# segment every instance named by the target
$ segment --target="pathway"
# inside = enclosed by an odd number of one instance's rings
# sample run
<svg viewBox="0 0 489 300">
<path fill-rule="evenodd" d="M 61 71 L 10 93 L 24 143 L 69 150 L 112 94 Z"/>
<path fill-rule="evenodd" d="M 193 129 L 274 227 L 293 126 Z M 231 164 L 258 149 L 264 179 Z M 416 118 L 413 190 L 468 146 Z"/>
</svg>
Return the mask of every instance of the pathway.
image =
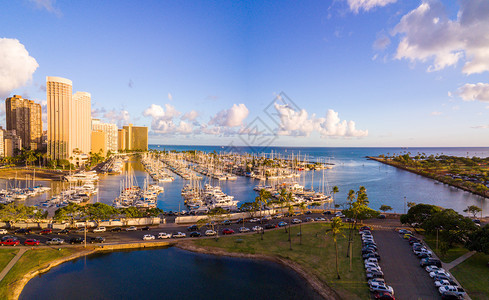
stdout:
<svg viewBox="0 0 489 300">
<path fill-rule="evenodd" d="M 8 265 L 0 272 L 0 282 L 5 277 L 10 270 L 17 262 L 21 257 L 28 249 L 24 248 L 21 248 L 14 258 L 10 261 Z"/>
<path fill-rule="evenodd" d="M 464 261 L 472 256 L 477 252 L 475 251 L 470 251 L 472 252 L 468 252 L 461 256 L 449 263 L 445 263 L 444 262 L 443 267 L 445 270 L 449 270 L 453 268 Z"/>
</svg>

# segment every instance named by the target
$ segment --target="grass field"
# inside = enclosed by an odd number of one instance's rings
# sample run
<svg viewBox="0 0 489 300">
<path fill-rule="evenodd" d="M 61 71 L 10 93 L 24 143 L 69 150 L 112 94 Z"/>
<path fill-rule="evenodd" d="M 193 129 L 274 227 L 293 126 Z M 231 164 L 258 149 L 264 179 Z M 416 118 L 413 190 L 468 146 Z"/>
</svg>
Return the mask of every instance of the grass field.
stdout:
<svg viewBox="0 0 489 300">
<path fill-rule="evenodd" d="M 443 262 L 448 263 L 463 255 L 468 252 L 469 252 L 469 250 L 461 246 L 456 246 L 453 248 L 449 249 L 445 255 L 441 255 L 443 254 L 438 250 L 437 252 L 436 247 L 436 236 L 426 235 L 425 234 L 424 239 L 424 240 L 428 245 L 436 254 Z"/>
<path fill-rule="evenodd" d="M 466 290 L 472 299 L 489 299 L 489 256 L 482 253 L 477 253 L 457 266 L 450 270 L 455 277 Z"/>
<path fill-rule="evenodd" d="M 302 225 L 302 245 L 299 244 L 300 239 L 297 235 L 300 227 L 292 227 L 292 250 L 289 249 L 288 234 L 282 229 L 265 232 L 263 241 L 260 234 L 220 237 L 218 241 L 211 239 L 196 240 L 195 243 L 200 246 L 221 248 L 230 252 L 273 255 L 289 259 L 301 265 L 339 293 L 343 299 L 369 299 L 370 297 L 366 282 L 363 261 L 361 254 L 361 243 L 358 234 L 355 235 L 353 246 L 353 267 L 350 273 L 349 268 L 349 260 L 346 256 L 347 248 L 347 237 L 348 233 L 346 227 L 343 231 L 344 236 L 338 238 L 340 273 L 341 279 L 337 279 L 335 265 L 335 249 L 333 239 L 330 233 L 326 233 L 329 228 L 329 224 L 314 223 Z"/>
<path fill-rule="evenodd" d="M 8 292 L 14 288 L 16 282 L 22 278 L 26 273 L 42 266 L 49 262 L 57 259 L 62 257 L 70 255 L 78 251 L 81 251 L 74 248 L 63 248 L 60 250 L 50 248 L 48 249 L 39 249 L 29 250 L 25 253 L 4 278 L 0 283 L 0 299 L 8 299 L 12 294 Z"/>
<path fill-rule="evenodd" d="M 10 249 L 0 249 L 0 271 L 3 270 L 3 269 L 17 253 L 20 250 L 16 249 L 12 249 L 12 248 Z"/>
</svg>

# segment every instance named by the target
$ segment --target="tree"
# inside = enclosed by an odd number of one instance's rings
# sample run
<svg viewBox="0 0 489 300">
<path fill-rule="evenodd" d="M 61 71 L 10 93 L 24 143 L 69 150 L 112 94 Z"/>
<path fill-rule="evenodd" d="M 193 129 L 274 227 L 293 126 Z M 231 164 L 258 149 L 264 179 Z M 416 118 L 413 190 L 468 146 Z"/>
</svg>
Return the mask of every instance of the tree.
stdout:
<svg viewBox="0 0 489 300">
<path fill-rule="evenodd" d="M 335 258 L 336 263 L 336 267 L 337 279 L 342 279 L 340 278 L 339 269 L 339 255 L 338 250 L 337 237 L 341 232 L 342 222 L 341 218 L 337 217 L 332 218 L 331 227 L 331 231 L 333 238 L 333 239 L 335 246 L 336 260 Z"/>
<path fill-rule="evenodd" d="M 337 186 L 333 186 L 332 190 L 333 200 L 334 213 L 336 213 L 336 207 L 335 198 L 335 194 L 339 192 L 339 188 Z"/>
<path fill-rule="evenodd" d="M 307 208 L 306 204 L 305 202 L 301 202 L 299 206 L 299 210 L 300 208 L 302 215 L 304 212 Z M 300 245 L 302 245 L 302 226 L 301 228 L 302 223 L 299 223 L 300 231 Z"/>
<path fill-rule="evenodd" d="M 483 227 L 470 234 L 469 233 L 469 238 L 466 244 L 466 247 L 470 250 L 475 251 L 482 252 L 486 254 L 489 254 L 489 225 L 488 227 L 487 225 Z"/>
<path fill-rule="evenodd" d="M 400 221 L 404 224 L 408 224 L 415 228 L 420 227 L 425 221 L 429 219 L 435 214 L 442 211 L 442 208 L 434 205 L 424 204 L 417 204 L 408 210 L 407 214 L 401 216 Z"/>
<path fill-rule="evenodd" d="M 392 210 L 392 207 L 388 205 L 381 205 L 379 209 L 384 212 Z"/>
<path fill-rule="evenodd" d="M 411 208 L 417 205 L 416 204 L 415 202 L 407 202 L 407 207 L 409 208 Z"/>
<path fill-rule="evenodd" d="M 473 218 L 476 218 L 476 215 L 481 212 L 482 212 L 482 209 L 479 207 L 475 205 L 470 205 L 466 209 L 462 210 L 467 213 L 469 213 L 473 215 Z"/>
<path fill-rule="evenodd" d="M 268 191 L 264 189 L 262 189 L 259 191 L 259 195 L 255 198 L 255 201 L 259 204 L 260 208 L 260 215 L 263 217 L 262 213 L 263 209 L 268 203 L 268 202 L 271 197 L 271 193 Z M 260 223 L 262 220 L 261 218 Z"/>
</svg>

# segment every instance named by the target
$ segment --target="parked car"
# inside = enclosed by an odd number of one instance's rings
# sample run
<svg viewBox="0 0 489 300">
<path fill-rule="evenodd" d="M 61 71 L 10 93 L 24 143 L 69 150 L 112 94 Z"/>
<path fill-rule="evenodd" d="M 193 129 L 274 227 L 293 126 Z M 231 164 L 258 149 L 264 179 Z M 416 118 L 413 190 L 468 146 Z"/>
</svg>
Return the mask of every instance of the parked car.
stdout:
<svg viewBox="0 0 489 300">
<path fill-rule="evenodd" d="M 30 229 L 26 228 L 23 228 L 15 230 L 15 234 L 24 234 L 26 235 L 31 233 L 33 231 Z"/>
<path fill-rule="evenodd" d="M 212 236 L 217 235 L 217 232 L 213 230 L 209 229 L 210 230 L 206 230 L 205 233 L 206 236 Z"/>
<path fill-rule="evenodd" d="M 26 241 L 25 239 L 24 245 L 29 246 L 38 246 L 40 245 L 40 241 L 35 239 L 27 239 Z"/>
<path fill-rule="evenodd" d="M 299 219 L 295 218 L 291 220 L 292 225 L 293 224 L 298 224 L 303 222 Z"/>
<path fill-rule="evenodd" d="M 122 230 L 122 228 L 120 227 L 115 227 L 110 230 L 112 232 L 121 232 Z"/>
<path fill-rule="evenodd" d="M 8 231 L 5 229 L 0 229 L 0 234 L 8 234 Z"/>
<path fill-rule="evenodd" d="M 59 245 L 64 244 L 64 240 L 59 238 L 52 238 L 47 241 L 46 242 L 47 245 Z"/>
<path fill-rule="evenodd" d="M 448 280 L 453 279 L 451 277 L 444 274 L 439 274 L 433 277 L 433 281 L 446 280 Z"/>
<path fill-rule="evenodd" d="M 375 283 L 380 284 L 384 284 L 385 286 L 385 280 L 382 278 L 375 278 L 368 280 L 368 282 L 367 282 L 369 286 L 375 284 Z"/>
<path fill-rule="evenodd" d="M 171 234 L 162 232 L 159 233 L 157 238 L 160 239 L 166 239 L 171 238 Z"/>
<path fill-rule="evenodd" d="M 99 232 L 104 232 L 106 231 L 106 227 L 98 227 L 94 229 L 93 230 L 94 233 Z"/>
<path fill-rule="evenodd" d="M 227 226 L 231 225 L 231 221 L 229 220 L 224 220 L 224 222 L 223 220 L 221 224 Z"/>
<path fill-rule="evenodd" d="M 331 211 L 326 211 L 321 214 L 325 215 L 331 215 L 332 214 Z"/>
<path fill-rule="evenodd" d="M 310 217 L 307 217 L 303 220 L 306 222 L 313 222 L 314 220 L 314 219 Z"/>
<path fill-rule="evenodd" d="M 233 230 L 229 228 L 226 228 L 222 230 L 222 234 L 225 235 L 233 234 L 235 233 L 234 230 Z"/>
<path fill-rule="evenodd" d="M 364 260 L 364 263 L 374 263 L 378 264 L 378 260 L 375 258 L 368 258 Z"/>
<path fill-rule="evenodd" d="M 253 228 L 252 226 L 252 231 L 257 231 L 255 232 L 261 231 L 264 229 L 260 226 L 254 226 Z"/>
<path fill-rule="evenodd" d="M 327 220 L 323 217 L 316 217 L 314 220 L 318 222 L 322 221 L 326 221 Z"/>
<path fill-rule="evenodd" d="M 384 275 L 382 271 L 377 271 L 373 272 L 367 272 L 366 275 L 367 279 L 378 278 L 384 278 Z"/>
<path fill-rule="evenodd" d="M 98 237 L 93 237 L 90 239 L 90 243 L 103 243 L 105 242 L 105 238 L 104 237 L 96 236 Z"/>
<path fill-rule="evenodd" d="M 62 230 L 57 232 L 58 236 L 60 234 L 69 234 L 70 233 L 70 229 L 65 228 L 65 229 Z"/>
<path fill-rule="evenodd" d="M 189 236 L 192 237 L 201 237 L 201 233 L 197 231 L 194 231 L 190 233 Z"/>
<path fill-rule="evenodd" d="M 154 240 L 155 238 L 155 236 L 150 234 L 145 234 L 147 235 L 144 235 L 142 239 L 145 240 Z"/>
<path fill-rule="evenodd" d="M 16 246 L 20 244 L 19 240 L 18 240 L 14 238 L 11 238 L 7 239 L 1 242 L 1 245 L 4 246 L 4 245 L 7 246 Z"/>
<path fill-rule="evenodd" d="M 240 218 L 234 223 L 239 224 L 244 222 L 244 219 L 242 218 Z"/>
<path fill-rule="evenodd" d="M 436 276 L 445 276 L 449 278 L 452 276 L 446 271 L 436 270 L 429 273 L 429 274 L 431 278 L 435 277 Z"/>
<path fill-rule="evenodd" d="M 400 234 L 404 234 L 402 235 L 407 234 L 412 234 L 412 232 L 408 230 L 404 229 L 399 229 L 398 232 Z"/>
<path fill-rule="evenodd" d="M 278 225 L 279 227 L 283 227 L 287 225 L 287 223 L 283 221 L 279 222 Z"/>
<path fill-rule="evenodd" d="M 174 238 L 182 238 L 186 237 L 186 234 L 181 232 L 176 232 L 178 233 L 173 233 L 172 236 Z"/>
<path fill-rule="evenodd" d="M 279 227 L 276 225 L 278 224 L 274 224 L 270 223 L 269 224 L 265 224 L 264 228 L 267 229 L 271 229 Z"/>
<path fill-rule="evenodd" d="M 425 269 L 428 273 L 435 271 L 445 271 L 444 269 L 434 265 L 429 265 L 431 266 L 426 266 Z"/>
<path fill-rule="evenodd" d="M 247 227 L 240 227 L 239 230 L 240 233 L 245 233 L 250 231 L 251 230 Z"/>
<path fill-rule="evenodd" d="M 403 237 L 405 239 L 409 239 L 411 237 L 415 237 L 411 234 L 407 233 L 408 234 L 404 234 Z"/>
<path fill-rule="evenodd" d="M 192 226 L 188 226 L 187 229 L 189 231 L 197 231 L 199 229 L 197 225 L 190 225 Z"/>
<path fill-rule="evenodd" d="M 141 229 L 142 231 L 146 231 L 150 230 L 150 227 L 148 226 L 143 227 Z"/>
<path fill-rule="evenodd" d="M 85 241 L 84 238 L 80 237 L 75 237 L 71 238 L 69 242 L 71 243 L 69 244 L 80 244 L 84 242 Z"/>
<path fill-rule="evenodd" d="M 257 218 L 253 218 L 249 220 L 249 222 L 254 223 L 256 223 L 260 221 L 261 220 Z"/>
<path fill-rule="evenodd" d="M 43 230 L 38 234 L 44 235 L 45 234 L 51 234 L 52 232 L 52 230 L 50 229 L 45 229 Z"/>
<path fill-rule="evenodd" d="M 5 236 L 3 236 L 0 241 L 2 241 L 2 242 L 8 239 L 18 239 L 16 237 L 7 235 Z"/>
<path fill-rule="evenodd" d="M 380 255 L 376 252 L 369 252 L 371 253 L 367 253 L 362 255 L 363 259 L 367 259 L 372 257 L 378 259 L 376 260 L 380 261 Z"/>
<path fill-rule="evenodd" d="M 388 292 L 392 295 L 394 295 L 394 291 L 392 287 L 387 285 L 376 285 L 370 287 L 370 289 L 371 292 L 378 292 L 376 291 L 384 292 Z"/>
<path fill-rule="evenodd" d="M 444 279 L 442 280 L 438 280 L 434 282 L 435 286 L 438 288 L 442 286 L 446 286 L 449 285 L 453 286 L 457 286 L 457 283 L 454 281 L 450 279 Z"/>
<path fill-rule="evenodd" d="M 441 261 L 437 259 L 433 258 L 425 258 L 420 260 L 420 266 L 424 268 L 425 267 L 430 265 L 434 265 L 438 267 L 441 267 Z"/>
<path fill-rule="evenodd" d="M 466 294 L 466 293 L 463 288 L 457 286 L 453 286 L 447 285 L 449 286 L 443 286 L 439 287 L 439 292 L 441 295 L 445 293 L 454 294 L 458 296 L 464 297 Z"/>
<path fill-rule="evenodd" d="M 79 233 L 83 233 L 87 230 L 86 229 L 85 227 L 81 227 L 77 229 L 76 232 Z"/>
<path fill-rule="evenodd" d="M 381 291 L 377 291 L 372 294 L 372 295 L 374 299 L 392 300 L 396 300 L 395 299 L 394 295 L 390 294 L 389 292 Z"/>
<path fill-rule="evenodd" d="M 386 215 L 382 214 L 380 214 L 379 216 L 378 214 L 378 219 L 386 219 Z"/>
<path fill-rule="evenodd" d="M 137 231 L 137 227 L 133 226 L 129 226 L 131 227 L 126 228 L 126 231 Z"/>
</svg>

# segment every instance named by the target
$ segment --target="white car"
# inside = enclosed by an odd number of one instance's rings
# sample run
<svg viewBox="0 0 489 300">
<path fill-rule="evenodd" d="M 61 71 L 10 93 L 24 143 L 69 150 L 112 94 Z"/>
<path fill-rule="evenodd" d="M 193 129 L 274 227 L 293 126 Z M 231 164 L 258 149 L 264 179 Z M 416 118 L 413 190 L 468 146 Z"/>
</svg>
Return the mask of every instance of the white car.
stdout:
<svg viewBox="0 0 489 300">
<path fill-rule="evenodd" d="M 327 220 L 323 217 L 318 217 L 314 219 L 316 220 L 314 221 L 325 221 Z"/>
<path fill-rule="evenodd" d="M 94 233 L 99 232 L 104 232 L 106 231 L 106 227 L 98 227 L 94 229 L 93 230 Z"/>
<path fill-rule="evenodd" d="M 240 227 L 239 230 L 239 232 L 243 233 L 251 231 L 250 230 L 250 229 L 246 227 Z"/>
<path fill-rule="evenodd" d="M 171 234 L 162 232 L 158 234 L 158 239 L 166 239 L 171 238 Z"/>
<path fill-rule="evenodd" d="M 456 283 L 451 280 L 438 280 L 434 282 L 435 286 L 439 288 L 439 287 L 451 285 L 455 285 Z"/>
<path fill-rule="evenodd" d="M 429 273 L 430 277 L 432 278 L 438 275 L 447 276 L 445 277 L 451 278 L 451 276 L 448 272 L 444 271 L 433 271 Z"/>
<path fill-rule="evenodd" d="M 0 229 L 0 234 L 8 234 L 8 231 L 5 229 Z"/>
<path fill-rule="evenodd" d="M 126 228 L 126 231 L 137 231 L 137 227 L 133 226 Z"/>
<path fill-rule="evenodd" d="M 296 219 L 292 219 L 291 223 L 294 224 L 298 224 L 303 222 L 299 219 L 295 218 Z"/>
<path fill-rule="evenodd" d="M 181 232 L 176 232 L 178 233 L 173 233 L 172 236 L 174 238 L 182 238 L 186 237 L 186 234 Z"/>
<path fill-rule="evenodd" d="M 368 279 L 368 284 L 369 286 L 373 284 L 384 284 L 385 286 L 385 280 L 382 278 L 374 278 L 369 280 Z"/>
<path fill-rule="evenodd" d="M 147 235 L 144 235 L 142 239 L 145 240 L 154 240 L 155 238 L 155 236 L 150 234 L 145 234 Z"/>
<path fill-rule="evenodd" d="M 392 295 L 394 295 L 394 291 L 392 287 L 391 286 L 383 285 L 379 285 L 375 286 L 371 286 L 370 289 L 371 292 L 378 292 L 376 291 L 384 292 L 388 292 Z"/>
<path fill-rule="evenodd" d="M 46 243 L 48 245 L 59 245 L 64 244 L 64 239 L 56 238 L 51 238 L 53 239 L 49 239 Z"/>
<path fill-rule="evenodd" d="M 257 218 L 253 218 L 249 220 L 249 222 L 254 223 L 256 223 L 260 221 L 261 220 Z"/>
<path fill-rule="evenodd" d="M 371 257 L 369 258 L 364 260 L 365 265 L 366 264 L 369 263 L 373 263 L 378 264 L 378 262 L 377 258 Z"/>
<path fill-rule="evenodd" d="M 260 226 L 254 226 L 253 228 L 252 226 L 252 231 L 261 231 L 264 229 Z"/>
<path fill-rule="evenodd" d="M 455 294 L 459 296 L 465 296 L 466 293 L 461 287 L 449 285 L 447 286 L 445 286 L 439 287 L 439 293 L 442 294 L 446 293 Z"/>
<path fill-rule="evenodd" d="M 382 272 L 381 268 L 379 267 L 369 267 L 365 269 L 366 273 L 381 272 Z"/>
<path fill-rule="evenodd" d="M 217 232 L 213 230 L 209 229 L 210 230 L 206 230 L 205 233 L 206 236 L 213 236 L 217 234 Z"/>
<path fill-rule="evenodd" d="M 425 270 L 429 273 L 436 271 L 446 271 L 442 268 L 440 268 L 436 266 L 432 265 L 428 266 L 427 267 L 426 265 Z"/>
</svg>

